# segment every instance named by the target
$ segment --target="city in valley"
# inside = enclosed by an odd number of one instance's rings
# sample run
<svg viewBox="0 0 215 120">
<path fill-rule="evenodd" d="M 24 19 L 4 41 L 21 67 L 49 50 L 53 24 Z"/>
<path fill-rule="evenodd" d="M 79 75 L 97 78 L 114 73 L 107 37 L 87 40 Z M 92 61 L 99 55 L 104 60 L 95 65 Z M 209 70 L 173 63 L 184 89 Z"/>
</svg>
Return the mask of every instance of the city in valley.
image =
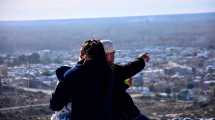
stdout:
<svg viewBox="0 0 215 120">
<path fill-rule="evenodd" d="M 115 50 L 115 63 L 122 65 L 134 60 L 140 53 L 147 52 L 150 56 L 150 61 L 141 72 L 131 78 L 132 83 L 127 91 L 132 97 L 135 103 L 142 113 L 153 120 L 215 120 L 215 37 L 214 33 L 215 29 L 215 13 L 202 13 L 200 14 L 186 14 L 172 15 L 144 16 L 109 18 L 53 20 L 19 21 L 0 21 L 0 120 L 49 120 L 53 112 L 49 108 L 49 103 L 51 95 L 58 81 L 55 72 L 56 69 L 61 66 L 68 66 L 72 67 L 78 62 L 80 51 L 80 46 L 83 41 L 94 38 L 112 40 Z M 85 89 L 80 84 L 79 90 Z M 88 97 L 85 101 L 88 102 Z"/>
<path fill-rule="evenodd" d="M 147 48 L 148 47 L 142 49 L 128 50 L 116 50 L 116 63 L 125 64 L 133 60 L 143 51 L 145 51 L 149 53 L 151 57 L 151 61 L 142 71 L 132 78 L 132 85 L 127 91 L 132 95 L 134 100 L 140 109 L 151 118 L 169 119 L 178 117 L 203 118 L 209 118 L 214 117 L 215 107 L 214 101 L 215 95 L 215 53 L 214 49 L 210 49 L 189 47 L 163 47 Z M 54 89 L 58 81 L 55 74 L 55 70 L 62 65 L 73 66 L 78 60 L 79 55 L 78 51 L 70 51 L 38 50 L 40 51 L 24 52 L 19 52 L 11 54 L 1 54 L 0 58 L 1 88 L 1 100 L 0 107 L 3 108 L 8 107 L 41 104 L 47 104 L 52 90 Z M 50 116 L 50 111 L 48 110 L 46 116 Z M 78 87 L 82 90 L 82 85 Z M 40 106 L 43 107 L 47 107 L 46 110 L 49 106 Z"/>
</svg>

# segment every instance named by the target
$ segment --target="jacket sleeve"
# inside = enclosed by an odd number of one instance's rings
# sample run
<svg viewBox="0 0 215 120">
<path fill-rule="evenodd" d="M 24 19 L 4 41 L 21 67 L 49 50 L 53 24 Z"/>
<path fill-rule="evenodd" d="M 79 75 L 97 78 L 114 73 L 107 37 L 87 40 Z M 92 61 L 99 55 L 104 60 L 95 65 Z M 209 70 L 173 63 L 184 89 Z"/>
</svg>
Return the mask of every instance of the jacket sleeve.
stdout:
<svg viewBox="0 0 215 120">
<path fill-rule="evenodd" d="M 124 81 L 125 80 L 132 77 L 133 76 L 142 70 L 145 66 L 145 62 L 142 58 L 138 58 L 132 62 L 129 63 L 121 66 L 121 70 L 119 71 L 121 71 L 120 75 L 121 73 L 120 77 L 121 77 L 120 79 Z"/>
<path fill-rule="evenodd" d="M 57 77 L 59 81 L 62 81 L 64 78 L 64 74 L 65 74 L 67 70 L 71 69 L 71 67 L 67 66 L 62 66 L 58 68 L 57 68 L 55 72 Z"/>
<path fill-rule="evenodd" d="M 50 100 L 50 109 L 52 109 L 54 111 L 58 111 L 62 109 L 69 101 L 68 83 L 65 83 L 68 81 L 60 81 L 57 86 L 55 90 L 52 95 L 51 99 Z"/>
</svg>

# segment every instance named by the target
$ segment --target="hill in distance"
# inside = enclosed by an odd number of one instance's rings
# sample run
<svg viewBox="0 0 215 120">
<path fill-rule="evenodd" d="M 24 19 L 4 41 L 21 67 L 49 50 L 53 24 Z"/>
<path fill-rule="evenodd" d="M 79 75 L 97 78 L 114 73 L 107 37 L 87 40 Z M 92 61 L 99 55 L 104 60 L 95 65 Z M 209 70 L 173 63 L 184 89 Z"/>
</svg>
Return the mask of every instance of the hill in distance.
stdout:
<svg viewBox="0 0 215 120">
<path fill-rule="evenodd" d="M 215 13 L 202 13 L 200 14 L 188 14 L 168 15 L 146 16 L 127 17 L 109 18 L 80 19 L 54 20 L 21 21 L 0 21 L 0 51 L 9 51 L 26 50 L 51 49 L 55 50 L 64 49 L 79 49 L 81 42 L 87 39 L 93 38 L 93 37 L 101 39 L 112 39 L 117 49 L 134 49 L 149 46 L 178 46 L 209 47 L 215 47 Z"/>
</svg>

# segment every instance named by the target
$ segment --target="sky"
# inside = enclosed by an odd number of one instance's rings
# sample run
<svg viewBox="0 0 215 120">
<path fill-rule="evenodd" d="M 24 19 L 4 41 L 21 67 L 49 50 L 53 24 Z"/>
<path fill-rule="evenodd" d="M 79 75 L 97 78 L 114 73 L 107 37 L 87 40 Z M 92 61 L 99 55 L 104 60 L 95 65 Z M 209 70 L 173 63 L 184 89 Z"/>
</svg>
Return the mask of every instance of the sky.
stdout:
<svg viewBox="0 0 215 120">
<path fill-rule="evenodd" d="M 155 15 L 168 14 L 194 13 L 211 12 L 215 12 L 215 0 L 0 0 L 0 21 L 17 20 L 33 20 L 56 19 L 61 19 L 84 18 L 110 17 L 133 16 Z"/>
</svg>

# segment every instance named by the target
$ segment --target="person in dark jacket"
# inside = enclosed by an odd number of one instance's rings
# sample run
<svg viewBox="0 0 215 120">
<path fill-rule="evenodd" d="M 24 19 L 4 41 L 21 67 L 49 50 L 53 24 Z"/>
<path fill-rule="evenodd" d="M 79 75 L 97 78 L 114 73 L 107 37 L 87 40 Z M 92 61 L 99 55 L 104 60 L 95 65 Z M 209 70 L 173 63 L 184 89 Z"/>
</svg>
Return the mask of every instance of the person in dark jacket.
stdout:
<svg viewBox="0 0 215 120">
<path fill-rule="evenodd" d="M 68 102 L 72 102 L 72 108 L 71 119 L 74 120 L 111 120 L 112 114 L 112 102 L 111 104 L 112 98 L 112 72 L 106 60 L 103 46 L 100 41 L 92 40 L 84 42 L 81 50 L 82 62 L 83 63 L 79 63 L 74 67 L 66 71 L 64 75 L 60 76 L 63 80 L 58 84 L 54 92 L 50 101 L 50 108 L 55 111 L 61 110 Z"/>
<path fill-rule="evenodd" d="M 148 118 L 142 114 L 134 103 L 131 97 L 126 91 L 126 89 L 129 87 L 126 83 L 125 85 L 125 80 L 130 78 L 139 72 L 145 67 L 145 63 L 149 61 L 149 57 L 147 53 L 143 54 L 142 54 L 136 59 L 132 62 L 129 63 L 125 65 L 120 65 L 114 64 L 114 55 L 115 51 L 112 44 L 112 41 L 108 40 L 101 40 L 102 43 L 105 49 L 106 54 L 106 58 L 112 69 L 113 73 L 114 82 L 113 93 L 113 119 L 116 120 L 149 120 L 149 118 Z"/>
</svg>

